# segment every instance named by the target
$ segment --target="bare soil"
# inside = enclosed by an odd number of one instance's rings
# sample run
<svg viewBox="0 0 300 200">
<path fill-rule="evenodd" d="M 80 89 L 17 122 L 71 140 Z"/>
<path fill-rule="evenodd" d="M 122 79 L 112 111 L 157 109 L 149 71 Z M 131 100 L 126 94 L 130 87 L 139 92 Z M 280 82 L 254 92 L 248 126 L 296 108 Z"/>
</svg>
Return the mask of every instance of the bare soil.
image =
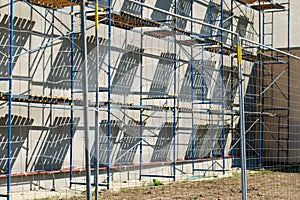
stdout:
<svg viewBox="0 0 300 200">
<path fill-rule="evenodd" d="M 120 191 L 115 192 L 111 191 L 104 191 L 99 194 L 99 199 L 120 199 L 124 200 L 126 199 L 130 200 L 151 199 L 198 199 L 213 200 L 242 199 L 241 178 L 240 174 L 233 174 L 233 177 L 223 178 L 215 178 L 211 180 L 193 179 L 165 184 L 158 186 L 143 186 L 129 189 L 125 188 Z M 295 173 L 269 172 L 262 171 L 248 174 L 247 178 L 248 190 L 248 199 L 252 200 L 259 199 L 265 200 L 290 199 L 300 199 L 300 174 Z"/>
</svg>

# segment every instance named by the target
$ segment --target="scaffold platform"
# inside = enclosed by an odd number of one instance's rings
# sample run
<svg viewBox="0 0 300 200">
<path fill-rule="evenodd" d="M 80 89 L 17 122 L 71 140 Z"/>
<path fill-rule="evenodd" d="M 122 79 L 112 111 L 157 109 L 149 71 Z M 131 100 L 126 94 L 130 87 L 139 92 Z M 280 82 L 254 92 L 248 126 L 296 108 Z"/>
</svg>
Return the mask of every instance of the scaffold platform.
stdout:
<svg viewBox="0 0 300 200">
<path fill-rule="evenodd" d="M 266 4 L 262 4 L 252 5 L 251 8 L 259 11 L 270 10 L 280 9 L 284 9 L 285 7 L 282 5 L 278 3 L 268 3 Z"/>
<path fill-rule="evenodd" d="M 139 17 L 139 16 L 123 11 L 120 12 L 112 11 L 111 15 L 112 19 L 112 26 L 128 30 L 130 30 L 134 28 L 143 27 L 157 27 L 161 26 L 161 24 L 152 20 Z M 109 13 L 107 12 L 100 12 L 98 16 L 99 18 L 99 22 L 103 24 L 110 24 L 108 23 Z M 94 21 L 95 21 L 96 17 L 94 12 L 92 13 L 88 13 L 87 18 L 88 19 Z"/>
<path fill-rule="evenodd" d="M 29 0 L 27 1 L 35 5 L 47 8 L 56 9 L 61 9 L 67 7 L 73 6 L 77 6 L 78 5 L 75 1 L 65 0 Z"/>
</svg>

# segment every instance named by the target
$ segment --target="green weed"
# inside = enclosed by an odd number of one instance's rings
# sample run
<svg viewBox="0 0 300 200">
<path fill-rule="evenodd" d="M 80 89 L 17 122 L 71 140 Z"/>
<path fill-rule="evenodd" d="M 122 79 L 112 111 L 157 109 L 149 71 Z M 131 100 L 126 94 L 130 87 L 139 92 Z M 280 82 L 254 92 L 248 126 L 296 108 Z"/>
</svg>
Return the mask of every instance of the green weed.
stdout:
<svg viewBox="0 0 300 200">
<path fill-rule="evenodd" d="M 241 174 L 237 172 L 233 172 L 232 175 L 234 178 L 238 178 L 242 175 Z"/>
<path fill-rule="evenodd" d="M 141 187 L 146 187 L 146 182 L 144 180 L 141 185 Z"/>
<path fill-rule="evenodd" d="M 154 179 L 153 180 L 151 184 L 151 186 L 158 186 L 163 185 L 161 181 Z"/>
<path fill-rule="evenodd" d="M 120 192 L 125 193 L 129 193 L 130 190 L 128 188 L 124 188 L 120 190 L 122 191 Z"/>
</svg>

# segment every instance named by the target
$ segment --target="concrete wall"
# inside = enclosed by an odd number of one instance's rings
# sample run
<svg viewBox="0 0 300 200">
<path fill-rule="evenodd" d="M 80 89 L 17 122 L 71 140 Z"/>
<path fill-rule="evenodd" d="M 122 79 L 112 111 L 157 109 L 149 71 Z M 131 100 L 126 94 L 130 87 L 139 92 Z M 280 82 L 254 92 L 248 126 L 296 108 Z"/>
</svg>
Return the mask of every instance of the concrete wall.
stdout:
<svg viewBox="0 0 300 200">
<path fill-rule="evenodd" d="M 287 13 L 282 15 L 279 13 L 274 15 L 275 22 L 274 31 L 276 33 L 274 36 L 274 43 L 275 47 L 280 48 L 285 48 L 287 45 L 287 40 L 286 40 L 288 32 L 287 29 L 288 23 Z M 300 7 L 300 2 L 298 1 L 290 1 L 291 5 L 290 10 L 291 8 L 291 22 L 290 20 L 291 45 L 292 47 L 296 47 L 300 46 L 300 40 L 298 36 L 297 36 L 300 31 L 298 19 L 298 15 Z"/>
</svg>

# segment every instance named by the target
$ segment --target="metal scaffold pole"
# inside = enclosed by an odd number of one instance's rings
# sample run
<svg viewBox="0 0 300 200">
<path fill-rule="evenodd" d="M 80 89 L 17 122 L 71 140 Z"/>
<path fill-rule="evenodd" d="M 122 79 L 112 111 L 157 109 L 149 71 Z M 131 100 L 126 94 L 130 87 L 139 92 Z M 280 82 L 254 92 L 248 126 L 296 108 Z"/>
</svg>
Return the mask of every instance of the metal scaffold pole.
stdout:
<svg viewBox="0 0 300 200">
<path fill-rule="evenodd" d="M 139 124 L 140 127 L 139 128 L 140 133 L 139 140 L 139 151 L 140 155 L 139 160 L 139 179 L 141 182 L 142 174 L 142 167 L 143 157 L 142 159 L 143 153 L 143 110 L 144 109 L 140 109 Z M 143 47 L 143 35 L 141 30 L 141 34 L 140 36 L 141 40 L 140 57 L 140 80 L 139 78 L 140 84 L 139 92 L 140 94 L 140 100 L 139 98 L 140 103 L 140 107 L 142 108 L 143 104 L 142 97 L 143 99 L 143 57 L 142 53 Z M 143 16 L 143 7 L 141 7 L 141 11 L 140 13 L 142 18 Z M 142 3 L 143 0 L 141 0 Z"/>
<path fill-rule="evenodd" d="M 191 135 L 192 139 L 191 147 L 192 153 L 192 172 L 194 176 L 195 162 L 195 121 L 194 116 L 195 118 L 194 109 L 194 105 L 193 103 L 195 98 L 194 95 L 194 81 L 195 79 L 194 74 L 195 68 L 194 70 L 195 65 L 195 61 L 193 56 L 194 56 L 193 46 L 191 46 L 191 72 L 190 70 L 191 76 L 191 92 L 192 116 L 192 131 Z M 190 4 L 191 14 L 190 16 L 192 20 L 193 18 L 193 0 L 190 0 Z M 190 25 L 191 32 L 193 32 L 193 22 L 191 22 Z"/>
<path fill-rule="evenodd" d="M 240 114 L 240 127 L 241 147 L 241 158 L 242 178 L 242 196 L 243 200 L 247 200 L 247 183 L 246 164 L 246 150 L 245 131 L 245 123 L 244 104 L 244 100 L 243 77 L 242 58 L 242 53 L 241 40 L 238 34 L 237 37 L 237 57 L 239 73 L 239 94 Z"/>
<path fill-rule="evenodd" d="M 229 130 L 228 135 L 231 134 L 232 138 L 231 141 L 233 141 L 235 140 L 234 127 L 234 115 L 232 115 L 230 116 L 231 120 L 230 127 L 230 132 Z M 233 109 L 234 99 L 235 98 L 233 94 L 233 81 L 234 79 L 232 75 L 231 76 L 231 84 L 230 88 L 231 92 L 230 96 L 231 110 Z M 231 15 L 235 14 L 233 12 L 234 5 L 233 7 L 234 1 L 235 0 L 231 0 L 230 3 L 230 9 Z M 231 151 L 232 159 L 233 161 L 235 158 L 235 150 L 233 147 Z M 230 22 L 232 25 L 230 26 L 230 30 L 233 31 L 233 25 L 234 19 L 233 16 L 230 20 Z M 234 59 L 235 58 L 231 58 L 230 60 L 230 64 L 231 68 L 233 67 Z M 231 43 L 230 41 L 231 46 L 235 45 L 233 40 L 231 39 Z M 231 35 L 231 36 L 233 39 L 234 35 Z"/>
<path fill-rule="evenodd" d="M 177 64 L 176 39 L 176 34 L 177 20 L 175 16 L 174 18 L 174 67 L 173 71 L 174 79 L 174 86 L 173 105 L 173 135 L 174 139 L 173 144 L 173 179 L 175 182 L 176 178 L 176 164 L 177 148 L 176 144 L 177 138 L 177 96 L 176 92 L 177 86 L 176 88 L 177 80 L 177 76 L 176 69 Z M 176 15 L 177 11 L 177 0 L 175 0 L 175 8 L 174 12 Z"/>
<path fill-rule="evenodd" d="M 287 132 L 288 136 L 287 149 L 287 162 L 289 162 L 289 158 L 290 140 L 290 122 L 291 104 L 291 68 L 290 56 L 288 56 L 288 111 L 287 116 L 288 114 L 287 123 L 287 128 L 288 126 Z M 291 30 L 290 32 L 291 24 L 291 5 L 290 0 L 288 0 L 288 53 L 290 53 L 291 47 L 291 40 L 290 42 L 291 36 Z"/>
<path fill-rule="evenodd" d="M 260 93 L 263 91 L 264 91 L 264 78 L 263 80 L 264 72 L 264 66 L 262 62 L 261 55 L 259 55 L 259 78 L 260 90 L 262 91 L 259 91 L 259 113 L 260 111 L 259 118 L 259 159 L 259 166 L 262 167 L 263 163 L 263 122 L 264 124 L 263 117 L 263 109 L 264 99 L 263 94 Z M 259 42 L 260 44 L 263 42 L 262 33 L 263 33 L 262 26 L 262 22 L 261 24 L 262 19 L 261 12 L 263 12 L 259 10 Z M 259 7 L 261 6 L 261 2 L 259 0 Z M 261 46 L 259 46 L 259 49 L 261 49 Z"/>
<path fill-rule="evenodd" d="M 7 200 L 10 200 L 11 196 L 11 161 L 12 141 L 12 80 L 13 60 L 13 54 L 14 54 L 13 50 L 14 40 L 13 42 L 14 36 L 14 2 L 15 1 L 11 0 L 10 5 L 10 39 L 9 43 L 10 47 L 9 52 L 9 80 L 9 93 L 8 112 L 8 145 L 7 152 L 8 156 L 7 169 Z"/>
<path fill-rule="evenodd" d="M 108 73 L 108 98 L 107 107 L 108 105 L 107 114 L 108 118 L 107 123 L 107 135 L 108 139 L 107 148 L 108 155 L 107 156 L 107 189 L 111 188 L 110 187 L 110 168 L 111 144 L 110 146 L 111 138 L 111 58 L 112 50 L 111 46 L 112 42 L 112 0 L 108 0 L 108 12 L 109 10 L 108 17 Z"/>
<path fill-rule="evenodd" d="M 227 98 L 225 96 L 225 82 L 224 84 L 225 78 L 225 71 L 224 52 L 224 48 L 223 44 L 225 44 L 223 31 L 221 31 L 221 44 L 222 42 L 221 51 L 221 62 L 222 74 L 221 72 L 222 88 L 221 90 L 222 94 L 222 119 L 221 142 L 221 146 L 222 162 L 222 166 L 223 174 L 225 174 L 225 162 L 226 164 L 225 155 L 225 99 L 223 98 Z M 223 30 L 224 26 L 224 9 L 223 0 L 221 2 L 221 19 L 220 26 Z"/>
<path fill-rule="evenodd" d="M 75 38 L 74 31 L 74 24 L 75 22 L 74 17 L 74 13 L 73 15 L 74 9 L 72 5 L 71 10 L 71 33 L 72 31 L 71 38 L 71 79 L 71 99 L 75 98 L 74 97 L 74 79 L 75 75 L 74 58 L 74 46 L 75 48 L 74 42 Z M 70 123 L 71 121 L 70 128 L 70 172 L 69 176 L 70 181 L 70 185 L 69 186 L 71 190 L 72 186 L 73 170 L 73 145 L 74 127 L 74 105 L 75 104 L 71 103 L 70 118 Z"/>
<path fill-rule="evenodd" d="M 98 181 L 99 171 L 99 109 L 99 66 L 99 30 L 99 22 L 98 18 L 99 18 L 98 12 L 99 10 L 98 5 L 98 0 L 96 0 L 95 5 L 95 28 L 96 48 L 96 61 L 95 65 L 96 81 L 95 86 L 96 84 L 96 103 L 95 108 L 96 106 L 95 115 L 95 129 L 94 148 L 94 176 L 95 194 L 95 200 L 98 200 L 98 185 L 99 179 Z"/>
<path fill-rule="evenodd" d="M 88 111 L 89 107 L 88 102 L 88 78 L 87 80 L 88 72 L 87 70 L 88 66 L 87 48 L 86 33 L 86 23 L 85 2 L 81 1 L 80 8 L 81 6 L 81 25 L 82 45 L 82 62 L 83 60 L 82 66 L 83 80 L 82 78 L 83 92 L 83 97 L 84 117 L 84 122 L 85 142 L 85 157 L 86 177 L 86 199 L 90 200 L 91 198 L 91 183 L 90 158 L 89 137 L 89 126 Z"/>
</svg>

